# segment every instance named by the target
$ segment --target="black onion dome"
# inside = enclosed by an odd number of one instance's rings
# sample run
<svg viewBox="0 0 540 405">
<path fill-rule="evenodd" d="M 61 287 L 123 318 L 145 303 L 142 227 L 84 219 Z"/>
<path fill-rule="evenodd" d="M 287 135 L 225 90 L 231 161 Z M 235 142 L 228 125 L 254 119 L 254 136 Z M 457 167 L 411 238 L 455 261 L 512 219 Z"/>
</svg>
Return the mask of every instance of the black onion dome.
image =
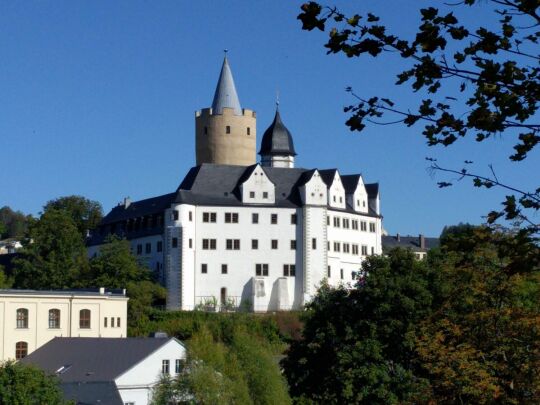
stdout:
<svg viewBox="0 0 540 405">
<path fill-rule="evenodd" d="M 264 132 L 259 153 L 261 156 L 268 155 L 286 155 L 295 156 L 296 154 L 294 147 L 292 136 L 281 120 L 279 110 L 277 110 L 273 121 L 269 128 Z"/>
</svg>

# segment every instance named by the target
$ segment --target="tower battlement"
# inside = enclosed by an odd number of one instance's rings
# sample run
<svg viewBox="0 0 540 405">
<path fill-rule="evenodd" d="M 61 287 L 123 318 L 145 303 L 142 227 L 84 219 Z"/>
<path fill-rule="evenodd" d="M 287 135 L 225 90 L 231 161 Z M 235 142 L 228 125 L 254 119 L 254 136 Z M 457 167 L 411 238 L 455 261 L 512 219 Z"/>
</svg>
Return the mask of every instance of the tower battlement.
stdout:
<svg viewBox="0 0 540 405">
<path fill-rule="evenodd" d="M 224 107 L 220 114 L 214 114 L 213 108 L 205 108 L 195 111 L 195 118 L 201 117 L 212 116 L 216 115 L 225 116 L 239 116 L 235 112 L 233 108 Z M 240 116 L 247 117 L 256 118 L 256 112 L 250 109 L 242 108 L 242 114 Z"/>
</svg>

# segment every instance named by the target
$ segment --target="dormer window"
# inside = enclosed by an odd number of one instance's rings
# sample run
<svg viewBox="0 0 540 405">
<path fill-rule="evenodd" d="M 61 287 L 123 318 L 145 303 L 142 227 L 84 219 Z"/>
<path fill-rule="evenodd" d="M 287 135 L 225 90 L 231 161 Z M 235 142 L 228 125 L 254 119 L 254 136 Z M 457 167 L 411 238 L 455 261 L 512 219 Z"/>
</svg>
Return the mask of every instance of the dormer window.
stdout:
<svg viewBox="0 0 540 405">
<path fill-rule="evenodd" d="M 255 198 L 255 192 L 252 191 L 249 193 L 250 197 L 251 198 Z"/>
<path fill-rule="evenodd" d="M 268 192 L 263 192 L 263 199 L 268 199 Z"/>
</svg>

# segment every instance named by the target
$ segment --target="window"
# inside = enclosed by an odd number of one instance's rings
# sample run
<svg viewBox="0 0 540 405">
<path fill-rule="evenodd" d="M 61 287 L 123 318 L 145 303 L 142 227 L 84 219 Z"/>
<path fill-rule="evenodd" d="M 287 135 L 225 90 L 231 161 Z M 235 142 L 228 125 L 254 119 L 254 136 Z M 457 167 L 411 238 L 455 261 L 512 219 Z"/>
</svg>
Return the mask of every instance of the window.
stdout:
<svg viewBox="0 0 540 405">
<path fill-rule="evenodd" d="M 27 329 L 28 327 L 28 309 L 24 308 L 20 308 L 16 310 L 16 325 L 17 329 Z"/>
<path fill-rule="evenodd" d="M 168 360 L 162 360 L 162 374 L 169 374 L 170 370 L 170 361 Z"/>
<path fill-rule="evenodd" d="M 228 265 L 226 264 L 222 264 L 221 267 L 221 273 L 223 274 L 227 274 L 228 272 Z"/>
<path fill-rule="evenodd" d="M 327 277 L 330 278 L 331 276 L 331 266 L 328 266 L 327 269 Z"/>
<path fill-rule="evenodd" d="M 87 309 L 83 309 L 79 311 L 79 328 L 82 329 L 90 329 L 91 327 L 91 311 Z"/>
<path fill-rule="evenodd" d="M 278 240 L 273 239 L 272 241 L 271 239 L 271 249 L 278 249 Z"/>
<path fill-rule="evenodd" d="M 226 126 L 226 134 L 230 134 L 231 132 L 231 127 L 230 126 Z"/>
<path fill-rule="evenodd" d="M 350 222 L 348 218 L 343 218 L 343 228 L 345 229 L 349 229 Z"/>
<path fill-rule="evenodd" d="M 189 238 L 188 243 L 189 248 L 191 249 L 192 247 L 192 238 Z"/>
<path fill-rule="evenodd" d="M 104 326 L 105 328 L 108 327 L 108 318 L 106 317 L 104 317 Z"/>
<path fill-rule="evenodd" d="M 226 249 L 229 250 L 239 250 L 240 248 L 240 240 L 238 239 L 227 239 L 226 242 Z"/>
<path fill-rule="evenodd" d="M 373 233 L 377 231 L 376 230 L 375 223 L 370 222 L 369 225 L 369 231 Z"/>
<path fill-rule="evenodd" d="M 334 227 L 340 227 L 340 218 L 338 217 L 334 217 L 333 221 Z"/>
<path fill-rule="evenodd" d="M 238 223 L 238 213 L 225 213 L 225 223 Z"/>
<path fill-rule="evenodd" d="M 366 202 L 367 201 L 363 200 L 363 207 L 366 207 Z"/>
<path fill-rule="evenodd" d="M 263 192 L 263 199 L 268 199 L 268 192 Z"/>
<path fill-rule="evenodd" d="M 343 269 L 340 269 L 340 277 L 343 281 L 344 277 L 344 273 Z"/>
<path fill-rule="evenodd" d="M 202 249 L 205 250 L 216 250 L 216 239 L 203 239 L 202 242 Z"/>
<path fill-rule="evenodd" d="M 207 264 L 201 264 L 201 273 L 203 274 L 207 274 Z"/>
<path fill-rule="evenodd" d="M 259 214 L 257 213 L 252 213 L 252 223 L 254 224 L 258 224 L 259 220 Z"/>
<path fill-rule="evenodd" d="M 357 244 L 353 244 L 352 247 L 352 254 L 354 255 L 358 255 L 359 253 L 359 248 Z"/>
<path fill-rule="evenodd" d="M 312 238 L 312 249 L 315 250 L 317 249 L 317 245 L 316 241 L 317 242 L 316 238 Z"/>
<path fill-rule="evenodd" d="M 297 222 L 297 215 L 295 214 L 291 214 L 291 224 L 296 224 Z"/>
<path fill-rule="evenodd" d="M 278 222 L 278 215 L 276 214 L 271 214 L 271 224 L 277 224 Z"/>
<path fill-rule="evenodd" d="M 115 326 L 115 321 L 114 317 L 111 317 L 111 327 L 114 328 Z"/>
<path fill-rule="evenodd" d="M 290 243 L 290 249 L 292 250 L 296 250 L 296 240 L 291 240 Z"/>
<path fill-rule="evenodd" d="M 203 222 L 208 223 L 208 222 L 215 223 L 216 221 L 217 216 L 215 212 L 203 212 Z"/>
<path fill-rule="evenodd" d="M 330 226 L 330 216 L 327 216 L 327 226 Z"/>
<path fill-rule="evenodd" d="M 252 190 L 249 194 L 250 198 L 255 198 L 255 192 L 253 191 Z"/>
<path fill-rule="evenodd" d="M 121 326 L 121 322 L 120 319 L 122 318 L 118 317 L 117 318 L 117 327 L 120 327 Z"/>
<path fill-rule="evenodd" d="M 366 245 L 362 245 L 361 248 L 361 253 L 364 257 L 365 256 L 368 254 L 368 247 Z"/>
<path fill-rule="evenodd" d="M 360 225 L 361 225 L 360 229 L 362 230 L 360 231 L 367 231 L 367 222 L 365 221 L 361 221 Z"/>
<path fill-rule="evenodd" d="M 50 309 L 49 312 L 48 325 L 49 323 L 49 329 L 59 329 L 60 327 L 60 310 L 58 309 Z"/>
<path fill-rule="evenodd" d="M 343 201 L 343 197 L 340 196 L 339 199 L 340 203 L 344 202 Z"/>
<path fill-rule="evenodd" d="M 188 214 L 188 218 L 190 222 L 194 219 L 193 218 L 192 211 L 189 211 Z"/>
<path fill-rule="evenodd" d="M 176 359 L 175 362 L 175 370 L 176 374 L 178 374 L 182 371 L 183 367 L 183 360 L 181 359 Z"/>
<path fill-rule="evenodd" d="M 205 125 L 204 130 L 204 134 L 207 135 L 208 133 L 208 129 Z"/>
<path fill-rule="evenodd" d="M 256 276 L 268 276 L 269 271 L 268 270 L 268 264 L 256 264 Z"/>
<path fill-rule="evenodd" d="M 333 198 L 333 202 L 336 202 L 336 197 L 334 194 Z"/>
<path fill-rule="evenodd" d="M 286 277 L 294 277 L 295 275 L 295 265 L 293 264 L 285 264 L 283 267 L 283 275 Z"/>
<path fill-rule="evenodd" d="M 179 219 L 179 212 L 178 210 L 174 210 L 173 213 L 173 220 L 176 221 Z"/>
<path fill-rule="evenodd" d="M 178 246 L 178 238 L 174 237 L 172 239 L 172 248 L 177 248 Z"/>
<path fill-rule="evenodd" d="M 162 241 L 158 241 L 157 244 L 156 248 L 157 252 L 162 252 Z"/>
<path fill-rule="evenodd" d="M 334 242 L 334 252 L 340 252 L 341 248 L 340 242 Z"/>
<path fill-rule="evenodd" d="M 251 242 L 251 247 L 253 250 L 257 250 L 258 248 L 258 240 L 256 239 L 252 239 Z"/>
<path fill-rule="evenodd" d="M 344 243 L 343 246 L 343 252 L 346 253 L 350 253 L 350 244 L 348 243 Z"/>
<path fill-rule="evenodd" d="M 151 252 L 151 243 L 146 243 L 145 246 L 145 254 L 150 254 Z"/>
<path fill-rule="evenodd" d="M 250 135 L 250 127 L 247 127 L 247 132 L 246 130 L 247 135 Z"/>
<path fill-rule="evenodd" d="M 371 247 L 371 255 L 374 255 L 375 253 L 375 248 L 373 247 Z"/>
<path fill-rule="evenodd" d="M 15 356 L 16 360 L 22 359 L 23 358 L 27 356 L 28 352 L 28 346 L 27 342 L 21 341 L 20 341 L 16 343 L 15 352 Z"/>
<path fill-rule="evenodd" d="M 137 255 L 141 255 L 142 253 L 142 244 L 138 244 L 137 247 Z"/>
<path fill-rule="evenodd" d="M 354 230 L 358 230 L 358 220 L 352 220 L 352 229 Z"/>
</svg>

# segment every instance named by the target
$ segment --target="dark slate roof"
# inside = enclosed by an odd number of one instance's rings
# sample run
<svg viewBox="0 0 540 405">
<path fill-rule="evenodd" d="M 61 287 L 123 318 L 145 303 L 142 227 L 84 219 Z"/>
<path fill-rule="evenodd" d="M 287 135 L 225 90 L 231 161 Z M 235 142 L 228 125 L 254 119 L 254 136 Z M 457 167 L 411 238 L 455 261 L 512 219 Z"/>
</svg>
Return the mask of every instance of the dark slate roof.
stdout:
<svg viewBox="0 0 540 405">
<path fill-rule="evenodd" d="M 368 194 L 369 198 L 376 198 L 379 193 L 379 184 L 377 183 L 371 183 L 369 184 L 365 184 L 365 187 Z"/>
<path fill-rule="evenodd" d="M 261 143 L 261 147 L 259 153 L 261 156 L 268 155 L 284 155 L 295 156 L 296 154 L 291 133 L 285 126 L 282 121 L 280 115 L 279 110 L 276 110 L 276 114 L 272 123 L 264 133 Z"/>
<path fill-rule="evenodd" d="M 161 213 L 167 208 L 169 208 L 174 199 L 176 193 L 172 193 L 133 202 L 132 201 L 127 208 L 122 204 L 115 207 L 103 218 L 101 224 L 104 225 L 117 222 L 131 218 L 141 217 L 141 216 Z"/>
<path fill-rule="evenodd" d="M 355 174 L 353 175 L 342 175 L 341 178 L 342 183 L 345 189 L 346 194 L 351 194 L 355 192 L 358 185 L 359 179 L 360 181 L 361 175 L 359 174 Z"/>
<path fill-rule="evenodd" d="M 420 251 L 420 243 L 419 236 L 399 236 L 399 242 L 397 235 L 382 235 L 382 245 L 384 249 L 389 249 L 397 247 L 405 248 L 409 248 L 415 251 Z M 426 251 L 439 246 L 439 238 L 431 237 L 425 237 L 425 243 L 426 249 L 423 250 Z"/>
<path fill-rule="evenodd" d="M 63 392 L 64 399 L 68 400 L 75 401 L 76 405 L 124 405 L 115 383 L 111 381 L 106 382 L 81 382 L 61 383 L 60 387 Z"/>
<path fill-rule="evenodd" d="M 61 367 L 66 366 L 66 371 L 57 374 L 62 383 L 69 382 L 97 382 L 112 381 L 169 341 L 169 338 L 64 338 L 56 337 L 21 360 L 22 363 L 35 365 L 54 375 Z"/>
<path fill-rule="evenodd" d="M 40 290 L 18 289 L 0 289 L 0 296 L 5 295 L 64 295 L 69 296 L 73 295 L 92 296 L 106 296 L 125 297 L 125 293 L 123 289 L 105 289 L 104 294 L 100 294 L 99 289 L 93 288 L 83 289 L 59 290 Z"/>
<path fill-rule="evenodd" d="M 229 108 L 233 109 L 235 115 L 242 115 L 242 111 L 237 93 L 232 74 L 227 57 L 225 57 L 223 63 L 218 82 L 216 88 L 212 105 L 212 114 L 223 114 L 223 108 Z"/>
<path fill-rule="evenodd" d="M 334 180 L 336 172 L 339 170 L 335 169 L 322 169 L 324 170 L 319 170 L 321 177 L 327 186 L 330 187 L 332 184 Z"/>
</svg>

